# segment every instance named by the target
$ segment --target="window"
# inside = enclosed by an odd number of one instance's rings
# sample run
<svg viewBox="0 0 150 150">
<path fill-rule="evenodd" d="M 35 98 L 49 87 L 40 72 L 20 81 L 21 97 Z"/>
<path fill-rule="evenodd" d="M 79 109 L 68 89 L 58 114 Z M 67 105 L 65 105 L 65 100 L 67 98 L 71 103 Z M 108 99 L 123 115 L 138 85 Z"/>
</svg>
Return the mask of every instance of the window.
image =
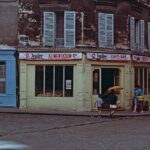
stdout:
<svg viewBox="0 0 150 150">
<path fill-rule="evenodd" d="M 144 39 L 144 20 L 137 20 L 133 17 L 130 17 L 130 46 L 131 50 L 136 50 L 143 51 L 145 50 Z"/>
<path fill-rule="evenodd" d="M 150 94 L 150 68 L 137 67 L 133 70 L 135 70 L 135 81 L 134 82 L 135 86 L 138 85 L 140 85 L 141 86 L 143 90 L 145 95 L 148 94 Z"/>
<path fill-rule="evenodd" d="M 99 13 L 98 16 L 98 37 L 99 47 L 108 48 L 112 48 L 114 44 L 114 19 L 113 14 Z"/>
<path fill-rule="evenodd" d="M 0 62 L 0 93 L 5 93 L 6 81 L 6 66 L 5 62 Z"/>
<path fill-rule="evenodd" d="M 43 66 L 37 65 L 35 68 L 35 96 L 41 96 L 58 97 L 73 97 L 73 66 L 55 66 L 47 65 Z"/>
<path fill-rule="evenodd" d="M 75 47 L 75 12 L 73 11 L 66 11 L 64 12 L 44 12 L 44 29 L 43 38 L 44 46 L 53 47 L 63 47 L 70 48 Z"/>
</svg>

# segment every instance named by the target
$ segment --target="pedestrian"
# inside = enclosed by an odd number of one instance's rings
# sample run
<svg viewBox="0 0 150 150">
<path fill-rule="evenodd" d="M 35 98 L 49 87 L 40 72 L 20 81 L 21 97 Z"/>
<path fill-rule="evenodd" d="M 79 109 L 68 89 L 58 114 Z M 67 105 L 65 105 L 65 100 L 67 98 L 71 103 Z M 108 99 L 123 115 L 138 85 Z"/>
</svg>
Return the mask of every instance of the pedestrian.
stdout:
<svg viewBox="0 0 150 150">
<path fill-rule="evenodd" d="M 136 85 L 134 92 L 134 97 L 133 102 L 134 108 L 133 112 L 137 112 L 137 110 L 138 104 L 139 104 L 141 112 L 142 114 L 143 112 L 143 104 L 144 100 L 143 91 L 141 87 L 139 86 L 141 85 Z"/>
<path fill-rule="evenodd" d="M 101 94 L 98 94 L 98 96 L 96 100 L 95 105 L 97 109 L 97 112 L 98 116 L 101 116 L 102 110 L 101 109 L 103 102 L 102 97 L 101 99 Z"/>
<path fill-rule="evenodd" d="M 118 97 L 116 95 L 114 90 L 111 90 L 109 95 L 110 107 L 110 117 L 112 118 L 117 109 L 117 103 Z"/>
</svg>

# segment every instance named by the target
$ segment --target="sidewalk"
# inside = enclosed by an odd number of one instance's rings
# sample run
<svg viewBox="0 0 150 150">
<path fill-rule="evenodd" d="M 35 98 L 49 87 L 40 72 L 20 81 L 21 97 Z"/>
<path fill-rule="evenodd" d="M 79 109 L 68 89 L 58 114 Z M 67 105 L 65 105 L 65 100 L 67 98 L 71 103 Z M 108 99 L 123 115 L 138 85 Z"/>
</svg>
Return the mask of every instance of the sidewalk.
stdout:
<svg viewBox="0 0 150 150">
<path fill-rule="evenodd" d="M 61 111 L 36 111 L 26 110 L 22 110 L 15 108 L 8 108 L 0 107 L 0 113 L 14 113 L 27 114 L 31 114 L 46 115 L 56 115 L 71 116 L 77 116 L 92 117 L 97 117 L 97 113 L 95 112 L 77 112 Z M 137 112 L 137 113 L 131 111 L 127 111 L 121 110 L 122 111 L 117 110 L 114 116 L 117 117 L 135 117 L 150 116 L 150 111 L 146 111 L 142 113 L 141 112 Z M 102 117 L 110 117 L 110 113 L 107 109 L 107 111 L 102 111 Z"/>
</svg>

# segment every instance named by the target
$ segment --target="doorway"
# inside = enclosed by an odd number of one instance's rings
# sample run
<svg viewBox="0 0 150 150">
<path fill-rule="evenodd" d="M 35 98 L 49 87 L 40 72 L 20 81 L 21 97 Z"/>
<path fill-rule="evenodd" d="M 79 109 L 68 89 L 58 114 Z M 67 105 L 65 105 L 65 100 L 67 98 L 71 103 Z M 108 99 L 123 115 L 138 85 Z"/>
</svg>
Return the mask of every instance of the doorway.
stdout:
<svg viewBox="0 0 150 150">
<path fill-rule="evenodd" d="M 107 89 L 113 86 L 119 86 L 121 83 L 121 70 L 120 68 L 116 68 L 100 67 L 93 67 L 92 74 L 93 72 L 92 78 L 93 76 L 93 85 L 92 102 L 93 100 L 92 104 L 92 108 L 94 108 L 95 101 L 97 96 L 99 95 L 97 94 L 103 94 L 107 92 Z"/>
</svg>

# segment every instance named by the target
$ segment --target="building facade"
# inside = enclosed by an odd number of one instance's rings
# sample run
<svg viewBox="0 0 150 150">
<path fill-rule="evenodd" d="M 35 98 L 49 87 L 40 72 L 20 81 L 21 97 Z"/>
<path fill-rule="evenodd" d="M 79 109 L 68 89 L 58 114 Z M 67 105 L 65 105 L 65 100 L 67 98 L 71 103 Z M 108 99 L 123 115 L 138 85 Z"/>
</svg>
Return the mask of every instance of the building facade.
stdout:
<svg viewBox="0 0 150 150">
<path fill-rule="evenodd" d="M 18 18 L 18 4 L 17 0 L 0 0 L 0 25 L 0 107 L 17 107 L 17 97 L 16 90 L 17 92 L 16 83 L 16 48 L 17 44 L 18 24 L 17 26 Z"/>
<path fill-rule="evenodd" d="M 19 65 L 20 86 L 19 90 L 20 100 L 20 109 L 47 110 L 87 111 L 91 111 L 95 109 L 94 103 L 96 98 L 99 93 L 105 93 L 110 86 L 118 85 L 124 88 L 118 96 L 118 105 L 120 105 L 121 109 L 130 109 L 134 93 L 134 88 L 136 84 L 140 84 L 144 90 L 145 100 L 150 101 L 149 97 L 150 95 L 150 11 L 149 6 L 139 1 L 115 0 L 111 1 L 105 0 L 82 0 L 78 1 L 74 0 L 47 0 L 29 1 L 21 0 L 19 4 L 20 5 L 19 14 Z"/>
</svg>

